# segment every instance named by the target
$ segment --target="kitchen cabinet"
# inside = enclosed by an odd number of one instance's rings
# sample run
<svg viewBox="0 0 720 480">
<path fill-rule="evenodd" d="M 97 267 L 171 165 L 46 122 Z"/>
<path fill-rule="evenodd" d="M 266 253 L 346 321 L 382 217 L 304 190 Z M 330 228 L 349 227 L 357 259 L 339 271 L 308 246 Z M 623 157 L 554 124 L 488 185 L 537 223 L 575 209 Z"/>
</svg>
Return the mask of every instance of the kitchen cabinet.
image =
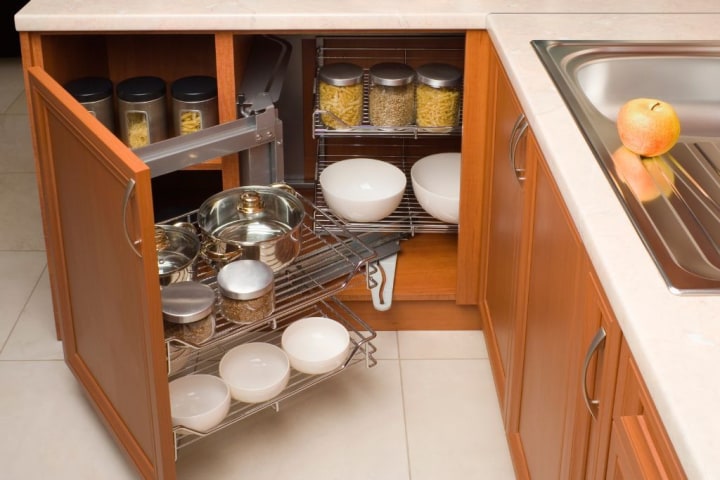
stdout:
<svg viewBox="0 0 720 480">
<path fill-rule="evenodd" d="M 84 109 L 61 86 L 75 77 L 94 75 L 108 77 L 115 83 L 130 76 L 153 75 L 168 79 L 191 75 L 212 75 L 218 79 L 219 115 L 221 124 L 236 118 L 236 99 L 252 36 L 228 32 L 179 34 L 175 33 L 20 33 L 31 120 L 50 279 L 58 335 L 63 341 L 66 361 L 106 425 L 143 478 L 175 478 L 175 458 L 179 435 L 171 425 L 168 387 L 167 344 L 164 336 L 154 234 L 154 219 L 151 174 L 147 165 Z M 449 246 L 450 255 L 440 255 L 442 265 L 452 262 L 455 273 L 458 265 L 474 264 L 472 242 L 450 235 L 439 242 Z M 225 189 L 239 185 L 238 155 L 232 154 L 206 162 L 194 168 L 221 170 Z M 482 82 L 484 52 L 489 42 L 484 32 L 475 32 L 466 39 L 474 59 L 468 63 L 470 75 Z M 442 316 L 454 311 L 455 285 L 442 295 Z M 471 148 L 468 152 L 468 175 L 478 171 L 482 154 Z M 468 117 L 470 128 L 484 119 L 484 105 L 477 106 Z M 475 309 L 458 309 L 466 327 L 478 317 Z M 438 293 L 427 282 L 414 299 L 422 301 Z M 418 256 L 407 259 L 415 273 L 429 248 L 422 247 Z M 353 315 L 344 307 L 323 299 L 321 303 L 339 311 L 341 315 Z M 465 102 L 480 102 L 485 92 L 466 95 Z M 462 206 L 462 218 L 472 219 L 473 208 Z M 287 308 L 298 315 L 306 312 L 295 304 Z M 370 349 L 361 335 L 355 346 Z M 474 206 L 472 189 L 464 193 Z M 335 290 L 343 288 L 343 282 L 333 284 Z M 306 275 L 313 284 L 319 277 Z"/>
<path fill-rule="evenodd" d="M 522 248 L 523 233 L 527 231 L 525 209 L 526 200 L 532 197 L 533 181 L 527 181 L 535 167 L 527 162 L 534 161 L 536 156 L 527 156 L 527 123 L 507 77 L 496 57 L 490 65 L 490 82 L 489 99 L 492 120 L 488 122 L 490 140 L 487 156 L 485 199 L 483 203 L 486 214 L 483 220 L 484 247 L 482 257 L 484 275 L 481 281 L 480 307 L 483 313 L 485 337 L 489 354 L 495 358 L 493 365 L 498 395 L 504 420 L 508 419 L 507 399 L 506 390 L 512 359 L 513 340 L 520 308 L 518 300 L 522 298 L 524 289 L 520 268 L 526 253 Z"/>
<path fill-rule="evenodd" d="M 606 478 L 611 480 L 630 479 L 682 479 L 686 477 L 667 435 L 627 344 L 623 341 L 621 345 L 616 395 L 612 417 L 612 429 L 607 466 Z"/>
<path fill-rule="evenodd" d="M 523 111 L 496 55 L 491 56 L 489 127 L 491 143 L 487 161 L 482 243 L 480 304 L 490 360 L 517 478 L 683 478 L 680 466 L 622 336 L 622 332 L 530 126 L 523 124 Z"/>
</svg>

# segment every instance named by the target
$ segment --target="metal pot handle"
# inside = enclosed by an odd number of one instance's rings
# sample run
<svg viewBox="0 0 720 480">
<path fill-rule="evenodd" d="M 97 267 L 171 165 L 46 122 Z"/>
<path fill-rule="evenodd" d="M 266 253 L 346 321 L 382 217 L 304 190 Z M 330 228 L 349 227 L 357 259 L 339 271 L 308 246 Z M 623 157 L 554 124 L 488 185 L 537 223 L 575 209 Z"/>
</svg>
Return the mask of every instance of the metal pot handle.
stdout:
<svg viewBox="0 0 720 480">
<path fill-rule="evenodd" d="M 221 264 L 225 264 L 230 262 L 243 255 L 243 249 L 239 246 L 237 250 L 230 252 L 219 252 L 214 249 L 216 245 L 212 239 L 207 239 L 202 242 L 200 254 L 209 262 L 214 265 Z"/>
</svg>

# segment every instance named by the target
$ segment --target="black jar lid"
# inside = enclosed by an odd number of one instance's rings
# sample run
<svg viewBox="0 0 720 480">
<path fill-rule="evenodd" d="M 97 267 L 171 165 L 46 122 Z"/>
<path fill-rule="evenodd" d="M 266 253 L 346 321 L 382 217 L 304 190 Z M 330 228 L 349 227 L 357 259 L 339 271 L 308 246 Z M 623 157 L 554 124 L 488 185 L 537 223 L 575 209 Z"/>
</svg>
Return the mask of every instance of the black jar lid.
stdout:
<svg viewBox="0 0 720 480">
<path fill-rule="evenodd" d="M 320 70 L 318 74 L 319 79 L 324 82 L 336 86 L 351 86 L 361 83 L 362 79 L 363 70 L 360 66 L 350 63 L 341 62 L 324 65 Z"/>
<path fill-rule="evenodd" d="M 413 68 L 403 63 L 393 62 L 385 62 L 373 65 L 370 69 L 370 75 L 371 83 L 386 86 L 402 86 L 407 85 L 413 82 L 415 76 L 415 72 Z"/>
<path fill-rule="evenodd" d="M 116 88 L 118 98 L 124 101 L 131 102 L 141 102 L 154 100 L 164 96 L 166 91 L 166 85 L 164 80 L 158 77 L 150 76 L 140 76 L 126 79 L 119 83 Z"/>
<path fill-rule="evenodd" d="M 417 77 L 419 82 L 435 88 L 448 87 L 459 87 L 462 81 L 462 70 L 452 65 L 441 63 L 429 63 L 421 66 L 417 68 Z"/>
<path fill-rule="evenodd" d="M 181 78 L 173 82 L 171 89 L 172 97 L 180 101 L 193 102 L 204 101 L 213 98 L 217 96 L 217 82 L 215 78 L 210 76 L 190 76 Z"/>
<path fill-rule="evenodd" d="M 72 80 L 66 83 L 64 87 L 79 103 L 98 101 L 110 97 L 113 91 L 113 84 L 108 78 L 90 76 Z"/>
</svg>

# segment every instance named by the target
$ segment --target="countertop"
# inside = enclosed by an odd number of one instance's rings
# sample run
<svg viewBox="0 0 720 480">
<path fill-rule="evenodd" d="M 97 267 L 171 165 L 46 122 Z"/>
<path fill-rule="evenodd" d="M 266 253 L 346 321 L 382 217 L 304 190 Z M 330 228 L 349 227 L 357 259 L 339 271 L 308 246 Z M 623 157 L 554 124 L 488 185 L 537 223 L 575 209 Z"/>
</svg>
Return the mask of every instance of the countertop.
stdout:
<svg viewBox="0 0 720 480">
<path fill-rule="evenodd" d="M 21 31 L 72 31 L 215 30 L 300 32 L 308 30 L 456 30 L 488 28 L 590 256 L 689 479 L 720 479 L 720 415 L 716 410 L 720 402 L 720 296 L 678 296 L 671 294 L 620 204 L 560 96 L 529 43 L 532 39 L 720 40 L 720 6 L 715 0 L 607 0 L 599 7 L 596 0 L 462 0 L 404 1 L 371 3 L 359 0 L 331 3 L 314 0 L 261 2 L 238 0 L 199 2 L 188 0 L 90 2 L 82 0 L 32 0 L 16 15 L 16 28 Z"/>
</svg>

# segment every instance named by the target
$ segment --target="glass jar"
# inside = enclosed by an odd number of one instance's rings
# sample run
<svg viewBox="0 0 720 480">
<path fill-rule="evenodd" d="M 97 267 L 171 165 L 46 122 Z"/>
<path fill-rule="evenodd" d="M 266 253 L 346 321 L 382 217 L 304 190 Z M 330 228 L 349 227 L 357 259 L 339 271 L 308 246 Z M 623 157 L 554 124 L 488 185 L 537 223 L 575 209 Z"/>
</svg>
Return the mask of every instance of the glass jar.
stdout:
<svg viewBox="0 0 720 480">
<path fill-rule="evenodd" d="M 430 63 L 417 68 L 416 105 L 416 123 L 418 127 L 454 127 L 458 125 L 461 99 L 462 81 L 462 71 L 458 68 L 451 65 L 439 63 Z"/>
<path fill-rule="evenodd" d="M 215 78 L 208 76 L 191 76 L 178 79 L 172 84 L 171 89 L 173 113 L 173 123 L 175 135 L 183 135 L 196 132 L 202 129 L 218 124 L 218 111 L 217 82 Z"/>
<path fill-rule="evenodd" d="M 349 63 L 334 63 L 323 66 L 318 73 L 318 86 L 319 108 L 322 112 L 321 119 L 328 128 L 339 129 L 347 129 L 361 124 L 362 120 L 363 87 L 362 82 L 363 69 L 359 66 Z"/>
<path fill-rule="evenodd" d="M 118 100 L 118 110 L 120 137 L 129 148 L 137 148 L 167 138 L 166 107 L 166 86 L 164 81 L 158 77 L 144 76 L 129 78 L 119 83 L 116 88 Z"/>
<path fill-rule="evenodd" d="M 269 316 L 274 310 L 274 275 L 272 269 L 264 263 L 258 260 L 237 260 L 222 267 L 217 276 L 217 282 L 221 297 L 221 310 L 228 320 L 237 323 L 245 324 L 260 320 Z"/>
<path fill-rule="evenodd" d="M 369 109 L 369 120 L 371 125 L 379 127 L 395 127 L 408 126 L 414 122 L 415 110 L 414 100 L 415 90 L 413 83 L 415 75 L 414 70 L 407 65 L 400 63 L 380 63 L 371 67 L 370 72 Z"/>
<path fill-rule="evenodd" d="M 113 84 L 109 79 L 102 77 L 83 77 L 71 81 L 64 85 L 65 89 L 109 130 L 114 132 L 113 88 Z"/>
</svg>

